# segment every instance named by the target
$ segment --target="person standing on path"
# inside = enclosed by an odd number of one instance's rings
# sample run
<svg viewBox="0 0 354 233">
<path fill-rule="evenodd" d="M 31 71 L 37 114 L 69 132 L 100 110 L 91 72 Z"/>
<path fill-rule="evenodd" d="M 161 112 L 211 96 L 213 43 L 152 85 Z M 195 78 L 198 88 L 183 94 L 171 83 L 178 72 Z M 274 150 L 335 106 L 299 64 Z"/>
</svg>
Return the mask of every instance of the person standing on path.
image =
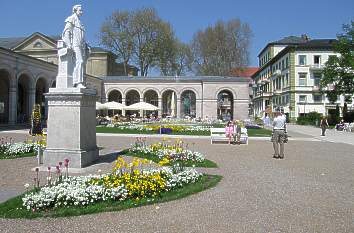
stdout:
<svg viewBox="0 0 354 233">
<path fill-rule="evenodd" d="M 275 113 L 275 117 L 273 121 L 273 132 L 271 140 L 273 143 L 274 154 L 273 158 L 279 159 L 283 159 L 284 157 L 284 143 L 285 143 L 287 139 L 286 130 L 286 118 L 282 115 L 280 111 L 276 111 Z"/>
<path fill-rule="evenodd" d="M 325 136 L 326 129 L 327 129 L 329 125 L 328 126 L 328 122 L 325 116 L 323 116 L 320 122 L 320 126 L 322 130 L 322 132 L 321 136 Z"/>
</svg>

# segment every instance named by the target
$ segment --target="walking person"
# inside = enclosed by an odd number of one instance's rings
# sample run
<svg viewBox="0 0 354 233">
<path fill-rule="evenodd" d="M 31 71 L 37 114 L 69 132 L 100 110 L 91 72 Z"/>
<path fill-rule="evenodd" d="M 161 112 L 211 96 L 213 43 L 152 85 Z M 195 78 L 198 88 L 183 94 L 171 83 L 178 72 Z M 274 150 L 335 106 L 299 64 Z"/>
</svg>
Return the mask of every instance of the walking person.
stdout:
<svg viewBox="0 0 354 233">
<path fill-rule="evenodd" d="M 274 154 L 273 158 L 279 159 L 283 159 L 284 157 L 284 145 L 287 141 L 286 122 L 286 118 L 282 115 L 280 111 L 279 110 L 275 112 L 275 117 L 273 121 L 273 131 L 271 140 L 273 143 Z"/>
<path fill-rule="evenodd" d="M 321 136 L 325 136 L 326 129 L 327 129 L 329 125 L 328 124 L 328 120 L 327 122 L 326 116 L 323 116 L 320 122 L 320 126 L 322 130 Z"/>
</svg>

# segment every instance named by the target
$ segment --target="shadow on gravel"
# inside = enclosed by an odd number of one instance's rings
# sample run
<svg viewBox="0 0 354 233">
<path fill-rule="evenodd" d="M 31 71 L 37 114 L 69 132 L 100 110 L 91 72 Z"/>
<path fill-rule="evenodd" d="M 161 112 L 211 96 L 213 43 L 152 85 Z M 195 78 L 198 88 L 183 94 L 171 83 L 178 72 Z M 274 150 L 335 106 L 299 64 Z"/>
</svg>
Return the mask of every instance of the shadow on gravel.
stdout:
<svg viewBox="0 0 354 233">
<path fill-rule="evenodd" d="M 122 155 L 126 153 L 126 150 L 121 150 L 123 151 L 119 151 L 106 154 L 100 155 L 98 160 L 97 160 L 92 164 L 94 165 L 102 163 L 111 163 L 115 161 L 119 155 Z"/>
</svg>

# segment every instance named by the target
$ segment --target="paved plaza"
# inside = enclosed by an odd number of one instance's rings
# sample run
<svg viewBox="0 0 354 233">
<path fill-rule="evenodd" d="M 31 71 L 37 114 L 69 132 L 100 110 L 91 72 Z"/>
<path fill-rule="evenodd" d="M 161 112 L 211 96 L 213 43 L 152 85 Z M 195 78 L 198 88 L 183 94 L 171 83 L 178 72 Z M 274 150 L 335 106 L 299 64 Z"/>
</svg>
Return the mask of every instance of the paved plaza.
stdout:
<svg viewBox="0 0 354 233">
<path fill-rule="evenodd" d="M 22 219 L 0 219 L 0 232 L 162 232 L 297 232 L 354 232 L 354 133 L 328 131 L 327 137 L 319 137 L 321 131 L 317 128 L 289 125 L 290 142 L 286 145 L 285 160 L 272 159 L 272 145 L 268 138 L 251 138 L 248 145 L 235 145 L 217 144 L 211 145 L 208 137 L 190 137 L 185 139 L 197 150 L 204 153 L 208 159 L 215 161 L 219 167 L 211 169 L 198 169 L 204 172 L 222 175 L 223 179 L 216 187 L 188 197 L 170 202 L 141 207 L 118 212 L 110 212 L 67 218 L 53 218 L 26 220 Z M 30 170 L 37 165 L 36 158 L 22 158 L 14 160 L 0 160 L 0 201 L 23 191 L 23 184 L 32 182 L 34 173 Z M 103 148 L 100 154 L 109 154 L 102 157 L 100 163 L 86 169 L 85 173 L 95 172 L 99 169 L 109 171 L 117 151 L 124 149 L 134 142 L 135 138 L 121 135 L 107 135 L 97 134 L 98 145 Z M 18 141 L 25 140 L 26 131 L 0 132 L 0 136 L 13 136 Z M 159 137 L 152 137 L 147 140 L 156 141 Z"/>
</svg>

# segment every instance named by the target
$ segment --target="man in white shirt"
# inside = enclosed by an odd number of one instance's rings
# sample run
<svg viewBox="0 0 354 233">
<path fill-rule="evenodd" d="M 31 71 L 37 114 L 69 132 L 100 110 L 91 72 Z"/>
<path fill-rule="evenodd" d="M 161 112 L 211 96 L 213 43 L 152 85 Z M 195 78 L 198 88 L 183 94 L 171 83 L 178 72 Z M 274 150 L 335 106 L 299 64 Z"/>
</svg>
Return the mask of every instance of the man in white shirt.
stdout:
<svg viewBox="0 0 354 233">
<path fill-rule="evenodd" d="M 284 143 L 285 143 L 287 139 L 286 130 L 286 118 L 282 115 L 280 111 L 276 111 L 275 113 L 275 117 L 273 121 L 273 129 L 272 140 L 273 144 L 274 154 L 273 158 L 282 159 L 284 158 Z"/>
</svg>

